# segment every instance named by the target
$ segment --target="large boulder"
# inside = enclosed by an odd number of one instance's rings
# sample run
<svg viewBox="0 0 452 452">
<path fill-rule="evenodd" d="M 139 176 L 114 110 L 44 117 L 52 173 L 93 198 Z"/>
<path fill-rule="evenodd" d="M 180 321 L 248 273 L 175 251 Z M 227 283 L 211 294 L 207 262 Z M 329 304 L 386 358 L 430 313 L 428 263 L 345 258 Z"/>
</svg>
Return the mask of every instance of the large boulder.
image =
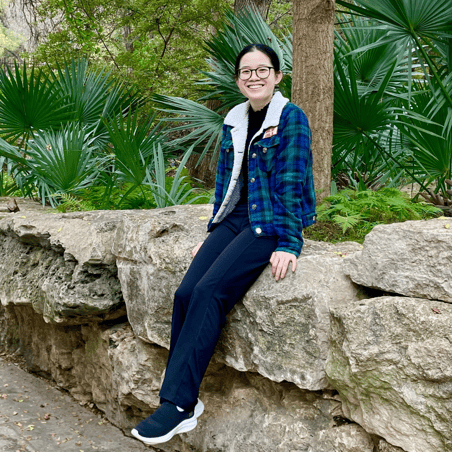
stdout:
<svg viewBox="0 0 452 452">
<path fill-rule="evenodd" d="M 417 297 L 452 302 L 452 227 L 452 219 L 435 219 L 426 221 L 410 221 L 376 226 L 366 237 L 363 251 L 346 259 L 345 269 L 355 283 L 368 287 L 411 297 Z"/>
<path fill-rule="evenodd" d="M 452 452 L 452 305 L 442 302 L 411 298 L 385 296 L 351 303 L 331 309 L 332 324 L 331 345 L 326 370 L 330 383 L 340 392 L 345 416 L 361 425 L 367 432 L 381 436 L 389 443 L 408 452 Z"/>
<path fill-rule="evenodd" d="M 242 371 L 254 371 L 276 382 L 289 381 L 304 389 L 317 390 L 327 387 L 324 368 L 328 350 L 329 318 L 329 307 L 365 297 L 361 289 L 350 281 L 342 269 L 344 256 L 361 249 L 360 245 L 351 242 L 335 245 L 307 241 L 299 261 L 296 273 L 289 273 L 284 280 L 275 283 L 269 266 L 229 316 L 228 324 L 221 337 L 214 359 Z M 178 206 L 168 209 L 158 209 L 147 212 L 124 212 L 123 222 L 118 228 L 113 247 L 129 320 L 136 335 L 145 341 L 169 348 L 171 315 L 174 294 L 191 261 L 191 251 L 195 244 L 205 238 L 206 219 L 211 215 L 211 206 Z"/>
<path fill-rule="evenodd" d="M 87 323 L 117 318 L 125 315 L 125 307 L 117 274 L 117 270 L 111 249 L 115 231 L 122 218 L 122 212 L 84 212 L 61 214 L 49 209 L 32 207 L 27 203 L 19 202 L 20 211 L 16 213 L 6 213 L 0 216 L 0 302 L 4 305 L 10 304 L 31 306 L 49 322 L 71 325 Z"/>
<path fill-rule="evenodd" d="M 340 403 L 332 391 L 318 392 L 305 391 L 290 383 L 275 383 L 255 373 L 242 373 L 224 365 L 211 363 L 203 382 L 200 395 L 206 407 L 196 429 L 186 434 L 178 435 L 169 442 L 151 449 L 170 452 L 187 450 L 229 452 L 239 451 L 254 452 L 296 451 L 305 452 L 372 452 L 370 436 L 360 427 L 355 424 L 338 425 L 334 420 L 337 413 L 342 414 Z M 67 390 L 82 404 L 93 403 L 104 412 L 109 420 L 130 435 L 130 429 L 159 406 L 159 392 L 164 373 L 168 351 L 160 346 L 146 343 L 135 337 L 130 326 L 126 323 L 109 327 L 95 324 L 66 326 L 46 322 L 30 306 L 9 306 L 0 308 L 0 320 L 7 319 L 8 325 L 0 324 L 10 331 L 9 337 L 15 337 L 30 370 L 54 379 L 59 386 Z"/>
</svg>

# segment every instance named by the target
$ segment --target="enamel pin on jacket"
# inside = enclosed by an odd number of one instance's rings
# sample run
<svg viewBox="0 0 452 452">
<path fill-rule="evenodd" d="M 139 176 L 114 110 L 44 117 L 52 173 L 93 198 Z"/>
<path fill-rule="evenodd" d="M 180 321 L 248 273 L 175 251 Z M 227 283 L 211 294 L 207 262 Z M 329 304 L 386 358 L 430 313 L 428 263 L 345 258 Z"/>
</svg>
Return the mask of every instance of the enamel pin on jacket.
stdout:
<svg viewBox="0 0 452 452">
<path fill-rule="evenodd" d="M 301 109 L 276 92 L 269 105 L 267 113 L 261 128 L 252 139 L 248 152 L 248 209 L 251 227 L 256 236 L 278 236 L 278 246 L 276 251 L 285 251 L 299 256 L 303 245 L 302 228 L 315 223 L 315 196 L 312 171 L 311 134 L 307 118 Z M 233 210 L 240 197 L 240 186 L 238 181 L 242 164 L 247 133 L 249 100 L 233 108 L 226 117 L 223 126 L 223 134 L 216 178 L 215 202 L 213 216 L 208 225 L 209 232 Z"/>
</svg>

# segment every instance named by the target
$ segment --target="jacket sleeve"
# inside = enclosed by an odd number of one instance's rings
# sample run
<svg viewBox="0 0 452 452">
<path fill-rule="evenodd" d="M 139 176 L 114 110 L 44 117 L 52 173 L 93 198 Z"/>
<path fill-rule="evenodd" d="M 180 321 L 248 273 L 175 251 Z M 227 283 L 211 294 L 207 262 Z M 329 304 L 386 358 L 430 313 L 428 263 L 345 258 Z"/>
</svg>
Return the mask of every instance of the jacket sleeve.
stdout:
<svg viewBox="0 0 452 452">
<path fill-rule="evenodd" d="M 280 144 L 277 151 L 275 166 L 275 190 L 272 201 L 273 205 L 274 223 L 275 230 L 278 237 L 277 251 L 285 251 L 298 256 L 301 252 L 303 241 L 302 233 L 305 202 L 303 202 L 303 195 L 306 185 L 313 187 L 310 202 L 314 203 L 311 210 L 315 211 L 315 199 L 312 180 L 312 167 L 311 134 L 307 118 L 301 109 L 292 104 L 286 114 L 282 115 L 280 123 L 281 131 Z"/>
<path fill-rule="evenodd" d="M 213 213 L 212 217 L 209 222 L 207 228 L 209 232 L 214 218 L 220 207 L 221 206 L 224 188 L 226 167 L 225 169 L 225 149 L 223 144 L 226 133 L 226 126 L 223 124 L 222 138 L 217 166 L 216 172 L 215 189 L 215 197 Z"/>
</svg>

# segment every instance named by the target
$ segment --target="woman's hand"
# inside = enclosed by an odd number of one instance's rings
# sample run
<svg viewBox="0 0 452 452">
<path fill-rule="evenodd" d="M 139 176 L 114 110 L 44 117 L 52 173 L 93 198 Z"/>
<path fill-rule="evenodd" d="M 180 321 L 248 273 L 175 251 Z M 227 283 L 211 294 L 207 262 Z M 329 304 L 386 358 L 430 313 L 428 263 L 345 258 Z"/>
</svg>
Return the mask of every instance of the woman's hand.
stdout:
<svg viewBox="0 0 452 452">
<path fill-rule="evenodd" d="M 294 254 L 282 251 L 276 251 L 271 254 L 270 262 L 272 265 L 272 274 L 276 281 L 284 278 L 287 272 L 290 262 L 292 262 L 292 272 L 296 272 L 297 263 L 297 259 Z"/>
<path fill-rule="evenodd" d="M 199 242 L 194 248 L 192 251 L 192 257 L 194 258 L 196 255 L 201 246 L 202 246 L 203 242 Z"/>
</svg>

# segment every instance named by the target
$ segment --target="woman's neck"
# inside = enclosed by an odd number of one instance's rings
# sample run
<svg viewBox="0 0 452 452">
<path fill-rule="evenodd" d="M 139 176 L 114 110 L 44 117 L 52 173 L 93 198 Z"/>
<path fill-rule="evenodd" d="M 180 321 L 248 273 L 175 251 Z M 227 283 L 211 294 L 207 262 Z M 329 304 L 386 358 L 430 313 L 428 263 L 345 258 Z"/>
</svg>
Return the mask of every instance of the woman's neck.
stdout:
<svg viewBox="0 0 452 452">
<path fill-rule="evenodd" d="M 265 108 L 271 101 L 271 97 L 270 99 L 262 101 L 263 102 L 255 102 L 250 100 L 250 105 L 253 110 L 254 111 L 256 112 L 261 110 Z"/>
</svg>

